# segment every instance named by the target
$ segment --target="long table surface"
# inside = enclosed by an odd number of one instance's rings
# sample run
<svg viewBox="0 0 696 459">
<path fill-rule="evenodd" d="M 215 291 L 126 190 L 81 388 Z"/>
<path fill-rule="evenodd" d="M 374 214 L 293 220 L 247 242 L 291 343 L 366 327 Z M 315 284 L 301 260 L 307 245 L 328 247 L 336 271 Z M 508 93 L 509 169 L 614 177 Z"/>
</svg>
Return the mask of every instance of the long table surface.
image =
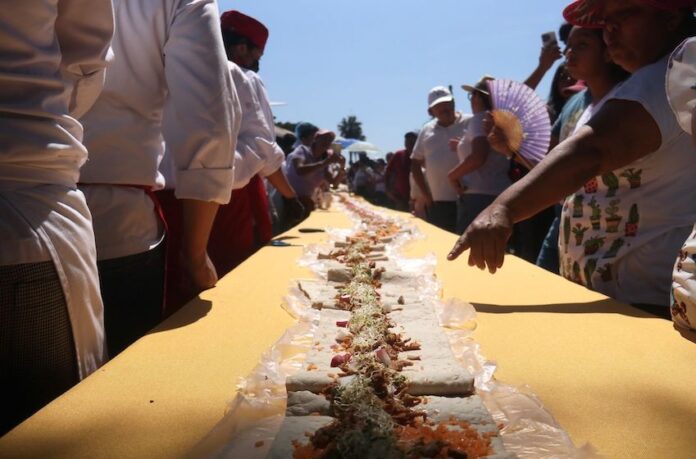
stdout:
<svg viewBox="0 0 696 459">
<path fill-rule="evenodd" d="M 607 457 L 696 458 L 696 389 L 696 345 L 677 334 L 671 323 L 590 291 L 509 255 L 504 266 L 495 276 L 467 266 L 466 255 L 452 263 L 445 258 L 456 237 L 419 220 L 415 223 L 427 237 L 408 246 L 405 255 L 419 257 L 433 251 L 438 261 L 436 272 L 443 285 L 443 298 L 457 297 L 473 303 L 478 312 L 478 326 L 474 335 L 486 357 L 498 363 L 497 379 L 509 384 L 531 388 L 579 446 L 588 441 Z M 309 272 L 295 263 L 304 248 L 266 246 L 218 282 L 215 288 L 205 292 L 105 366 L 0 439 L 0 457 L 83 458 L 159 458 L 184 457 L 222 417 L 235 392 L 235 384 L 252 370 L 262 355 L 294 321 L 280 306 L 292 279 L 309 276 Z M 325 233 L 298 233 L 297 228 L 350 227 L 351 223 L 346 214 L 333 210 L 314 212 L 309 219 L 284 235 L 297 237 L 286 242 L 301 245 L 326 241 Z"/>
</svg>

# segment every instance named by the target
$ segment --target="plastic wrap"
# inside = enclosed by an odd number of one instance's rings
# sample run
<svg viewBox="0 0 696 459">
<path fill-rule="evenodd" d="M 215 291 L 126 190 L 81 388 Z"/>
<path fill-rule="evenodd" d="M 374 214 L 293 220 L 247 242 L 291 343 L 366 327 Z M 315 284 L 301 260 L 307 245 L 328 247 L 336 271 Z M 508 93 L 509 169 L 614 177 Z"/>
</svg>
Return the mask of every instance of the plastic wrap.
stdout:
<svg viewBox="0 0 696 459">
<path fill-rule="evenodd" d="M 401 269 L 416 277 L 416 283 L 421 299 L 433 305 L 441 325 L 449 340 L 453 353 L 461 365 L 474 375 L 477 392 L 496 421 L 501 427 L 501 436 L 506 449 L 521 458 L 564 458 L 585 459 L 600 457 L 590 445 L 578 449 L 567 434 L 528 387 L 515 388 L 495 380 L 496 364 L 484 357 L 473 337 L 476 326 L 476 311 L 470 304 L 458 299 L 439 301 L 441 286 L 434 276 L 435 258 L 432 254 L 420 259 L 404 259 L 394 247 L 410 239 L 415 232 L 404 236 L 403 241 L 390 243 L 390 256 Z M 286 403 L 285 378 L 302 367 L 304 357 L 310 348 L 318 317 L 318 313 L 294 282 L 284 302 L 283 308 L 298 320 L 264 356 L 253 372 L 238 385 L 238 392 L 223 419 L 191 453 L 191 457 L 242 458 L 265 458 L 283 419 Z M 329 244 L 307 246 L 301 261 L 321 277 L 326 277 L 327 261 L 316 259 L 319 252 L 327 253 L 331 248 Z M 331 240 L 343 240 L 362 226 L 358 220 L 357 226 L 349 232 L 342 230 L 327 230 Z"/>
</svg>

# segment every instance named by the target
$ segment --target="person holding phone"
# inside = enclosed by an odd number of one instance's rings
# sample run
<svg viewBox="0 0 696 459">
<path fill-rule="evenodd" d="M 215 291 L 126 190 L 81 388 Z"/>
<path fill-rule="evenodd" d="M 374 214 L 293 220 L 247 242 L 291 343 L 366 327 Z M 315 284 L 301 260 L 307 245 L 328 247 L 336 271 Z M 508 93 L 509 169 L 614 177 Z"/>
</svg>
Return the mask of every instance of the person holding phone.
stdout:
<svg viewBox="0 0 696 459">
<path fill-rule="evenodd" d="M 696 217 L 696 204 L 692 191 L 696 176 L 693 160 L 696 152 L 689 136 L 679 126 L 670 109 L 664 88 L 669 55 L 680 42 L 696 32 L 692 1 L 649 2 L 645 0 L 607 0 L 600 3 L 578 0 L 564 10 L 565 19 L 578 26 L 602 28 L 607 48 L 606 56 L 632 74 L 591 116 L 588 122 L 570 138 L 559 145 L 525 177 L 509 188 L 473 222 L 451 250 L 448 259 L 453 260 L 469 248 L 469 265 L 494 272 L 503 265 L 505 245 L 512 232 L 511 226 L 572 193 L 579 197 L 570 203 L 565 215 L 579 225 L 564 225 L 562 249 L 569 248 L 561 270 L 575 281 L 618 300 L 640 306 L 657 314 L 669 316 L 670 290 L 674 257 L 691 231 Z"/>
</svg>

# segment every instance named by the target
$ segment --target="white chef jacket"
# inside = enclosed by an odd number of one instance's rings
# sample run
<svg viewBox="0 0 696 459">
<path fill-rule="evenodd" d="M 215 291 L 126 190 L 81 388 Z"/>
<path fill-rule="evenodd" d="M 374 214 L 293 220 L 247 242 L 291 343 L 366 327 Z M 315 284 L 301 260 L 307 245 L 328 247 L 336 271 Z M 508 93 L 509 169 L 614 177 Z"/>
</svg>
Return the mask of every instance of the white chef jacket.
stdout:
<svg viewBox="0 0 696 459">
<path fill-rule="evenodd" d="M 84 117 L 85 143 L 90 153 L 89 162 L 82 168 L 80 182 L 87 184 L 114 184 L 146 186 L 156 190 L 165 187 L 165 177 L 157 170 L 165 154 L 165 144 L 173 166 L 177 198 L 227 203 L 230 198 L 233 176 L 234 149 L 241 116 L 237 94 L 229 74 L 220 29 L 217 5 L 214 0 L 114 0 L 116 31 L 113 42 L 114 60 L 108 70 L 104 90 L 92 109 Z M 162 239 L 162 231 L 152 203 L 140 189 L 118 187 L 89 186 L 83 188 L 94 216 L 99 259 L 117 258 L 147 251 Z"/>
<path fill-rule="evenodd" d="M 79 170 L 88 153 L 82 144 L 82 127 L 75 117 L 89 109 L 101 88 L 113 27 L 113 16 L 110 0 L 22 0 L 0 10 L 0 266 L 53 261 L 62 286 L 73 332 L 79 376 L 83 378 L 98 368 L 106 358 L 103 324 L 103 307 L 100 295 L 91 220 L 83 194 L 75 188 Z"/>
<path fill-rule="evenodd" d="M 237 91 L 242 109 L 242 119 L 237 141 L 237 148 L 235 152 L 235 172 L 234 189 L 243 188 L 257 173 L 265 177 L 280 169 L 285 156 L 275 142 L 274 130 L 268 124 L 257 95 L 257 90 L 245 71 L 231 60 L 228 64 L 231 75 Z"/>
<path fill-rule="evenodd" d="M 260 104 L 263 115 L 270 130 L 275 134 L 274 128 L 275 124 L 274 117 L 265 85 L 258 73 L 248 68 L 245 72 L 253 87 Z"/>
<path fill-rule="evenodd" d="M 275 140 L 275 122 L 267 91 L 261 77 L 254 70 L 247 69 L 245 72 L 253 86 L 268 128 L 272 135 L 276 158 L 280 158 L 283 163 L 285 159 L 285 153 Z"/>
</svg>

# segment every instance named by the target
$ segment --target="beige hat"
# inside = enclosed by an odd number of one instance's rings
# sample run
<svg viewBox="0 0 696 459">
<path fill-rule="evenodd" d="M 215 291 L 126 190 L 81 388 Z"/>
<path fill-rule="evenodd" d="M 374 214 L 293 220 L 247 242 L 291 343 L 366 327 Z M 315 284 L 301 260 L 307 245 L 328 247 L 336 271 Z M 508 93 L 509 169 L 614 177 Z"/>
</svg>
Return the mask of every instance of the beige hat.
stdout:
<svg viewBox="0 0 696 459">
<path fill-rule="evenodd" d="M 331 137 L 332 141 L 335 139 L 336 134 L 332 131 L 331 131 L 327 129 L 321 128 L 315 133 L 315 138 L 326 136 L 327 136 Z"/>
<path fill-rule="evenodd" d="M 482 93 L 487 96 L 491 96 L 490 95 L 488 88 L 487 82 L 496 79 L 489 75 L 484 75 L 475 85 L 471 86 L 466 84 L 461 86 L 462 89 L 468 92 L 478 92 Z"/>
</svg>

